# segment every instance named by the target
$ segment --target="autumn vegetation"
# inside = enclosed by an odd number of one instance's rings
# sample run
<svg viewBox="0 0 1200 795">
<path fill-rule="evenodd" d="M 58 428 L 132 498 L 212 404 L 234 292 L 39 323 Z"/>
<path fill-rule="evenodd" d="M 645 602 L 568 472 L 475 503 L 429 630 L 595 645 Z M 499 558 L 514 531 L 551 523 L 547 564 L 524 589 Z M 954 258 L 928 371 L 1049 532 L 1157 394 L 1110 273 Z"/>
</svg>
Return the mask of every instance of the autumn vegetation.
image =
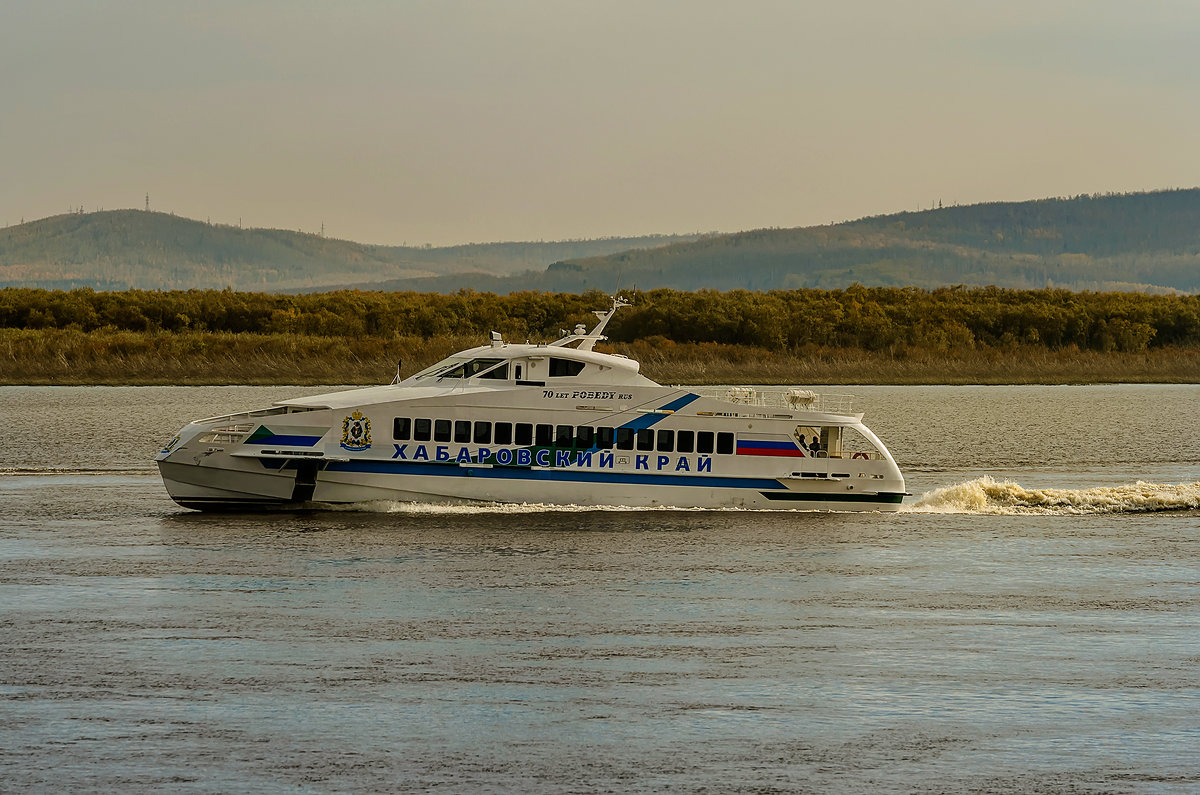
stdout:
<svg viewBox="0 0 1200 795">
<path fill-rule="evenodd" d="M 845 289 L 626 292 L 634 305 L 619 312 L 609 327 L 607 349 L 639 359 L 647 376 L 672 383 L 977 383 L 1200 382 L 1200 296 L 1054 290 L 871 288 L 855 285 Z M 456 350 L 480 344 L 493 329 L 518 342 L 555 340 L 563 329 L 596 322 L 591 312 L 608 304 L 603 293 L 520 292 L 507 295 L 461 291 L 451 294 L 352 291 L 290 295 L 207 290 L 98 292 L 0 288 L 0 382 L 9 384 L 152 383 L 376 383 L 390 380 L 401 358 L 405 375 Z"/>
</svg>

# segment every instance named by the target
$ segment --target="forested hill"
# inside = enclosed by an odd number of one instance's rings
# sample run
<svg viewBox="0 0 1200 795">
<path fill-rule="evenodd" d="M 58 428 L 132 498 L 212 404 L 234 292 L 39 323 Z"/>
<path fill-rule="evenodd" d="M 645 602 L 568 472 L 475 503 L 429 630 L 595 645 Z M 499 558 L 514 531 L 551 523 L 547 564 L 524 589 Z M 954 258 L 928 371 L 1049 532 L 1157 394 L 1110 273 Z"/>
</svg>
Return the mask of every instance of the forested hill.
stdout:
<svg viewBox="0 0 1200 795">
<path fill-rule="evenodd" d="M 683 289 L 764 289 L 805 287 L 842 288 L 857 283 L 872 286 L 914 286 L 932 288 L 943 285 L 994 286 L 1021 288 L 1060 287 L 1077 290 L 1200 291 L 1200 189 L 959 206 L 867 218 L 829 226 L 789 229 L 767 229 L 715 237 L 656 249 L 560 262 L 551 265 L 541 286 L 548 290 L 608 289 L 614 284 Z"/>
<path fill-rule="evenodd" d="M 433 277 L 456 272 L 466 285 L 476 278 L 525 271 L 544 272 L 549 263 L 567 258 L 587 257 L 696 239 L 698 235 L 660 236 L 555 242 L 521 242 L 474 244 L 440 248 L 367 245 L 288 230 L 243 228 L 188 219 L 162 213 L 134 209 L 61 215 L 0 229 L 0 286 L 118 289 L 232 288 L 247 290 L 313 290 L 346 283 L 374 283 L 396 278 Z"/>
<path fill-rule="evenodd" d="M 273 292 L 317 291 L 341 287 L 449 292 L 462 288 L 503 293 L 525 290 L 579 292 L 597 288 L 608 294 L 619 288 L 732 289 L 844 288 L 850 285 L 935 287 L 950 285 L 1200 293 L 1200 188 L 1157 192 L 959 206 L 887 215 L 819 227 L 758 230 L 727 235 L 624 238 L 544 243 L 490 243 L 441 248 L 371 246 L 297 232 L 216 225 L 159 213 L 129 210 L 58 216 L 0 230 L 0 286 L 95 287 L 100 289 L 222 287 Z"/>
</svg>

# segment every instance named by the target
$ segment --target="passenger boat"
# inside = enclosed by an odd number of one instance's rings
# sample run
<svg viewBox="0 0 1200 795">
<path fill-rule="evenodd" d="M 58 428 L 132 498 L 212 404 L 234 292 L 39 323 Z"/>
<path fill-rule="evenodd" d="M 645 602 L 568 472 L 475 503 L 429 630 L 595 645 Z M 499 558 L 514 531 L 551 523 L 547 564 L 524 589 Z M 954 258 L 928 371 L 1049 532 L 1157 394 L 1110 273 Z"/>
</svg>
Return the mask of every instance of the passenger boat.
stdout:
<svg viewBox="0 0 1200 795">
<path fill-rule="evenodd" d="M 625 302 L 616 298 L 590 332 L 583 323 L 551 344 L 515 344 L 493 331 L 488 345 L 465 350 L 402 380 L 399 373 L 391 384 L 281 401 L 269 408 L 198 420 L 186 425 L 156 457 L 168 494 L 183 507 L 206 510 L 312 507 L 386 501 L 456 504 L 491 503 L 872 511 L 897 511 L 906 492 L 903 476 L 889 451 L 852 410 L 848 396 L 819 395 L 806 389 L 736 387 L 707 389 L 661 385 L 640 374 L 637 361 L 593 350 L 608 321 Z"/>
</svg>

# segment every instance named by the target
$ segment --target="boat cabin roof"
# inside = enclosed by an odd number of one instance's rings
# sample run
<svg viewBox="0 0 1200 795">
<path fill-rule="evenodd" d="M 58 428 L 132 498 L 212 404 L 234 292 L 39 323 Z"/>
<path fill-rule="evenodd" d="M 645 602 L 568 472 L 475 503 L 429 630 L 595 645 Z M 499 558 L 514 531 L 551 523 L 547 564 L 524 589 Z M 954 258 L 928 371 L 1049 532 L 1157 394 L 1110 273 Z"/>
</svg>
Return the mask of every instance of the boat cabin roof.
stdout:
<svg viewBox="0 0 1200 795">
<path fill-rule="evenodd" d="M 487 380 L 510 380 L 531 381 L 549 378 L 571 378 L 581 381 L 600 381 L 608 383 L 636 383 L 647 385 L 654 383 L 639 375 L 640 365 L 635 361 L 619 355 L 599 353 L 594 351 L 542 345 L 501 343 L 469 349 L 454 354 L 404 380 L 404 384 L 425 384 L 453 379 L 483 378 Z M 520 377 L 507 365 L 523 365 Z"/>
<path fill-rule="evenodd" d="M 366 403 L 431 397 L 451 391 L 455 393 L 496 389 L 566 387 L 577 384 L 616 386 L 659 386 L 655 382 L 641 375 L 636 361 L 618 355 L 546 345 L 500 343 L 461 351 L 397 383 L 345 392 L 280 401 L 275 405 L 316 408 L 335 408 Z"/>
<path fill-rule="evenodd" d="M 405 379 L 395 381 L 391 385 L 278 402 L 278 406 L 334 408 L 358 403 L 427 397 L 447 391 L 479 390 L 530 387 L 567 387 L 575 385 L 630 386 L 661 386 L 640 374 L 640 364 L 622 355 L 599 353 L 592 349 L 595 343 L 607 339 L 601 333 L 614 312 L 627 303 L 615 296 L 610 309 L 595 312 L 600 321 L 589 333 L 582 323 L 555 342 L 539 344 L 506 343 L 498 332 L 492 332 L 490 344 L 461 351 Z"/>
</svg>

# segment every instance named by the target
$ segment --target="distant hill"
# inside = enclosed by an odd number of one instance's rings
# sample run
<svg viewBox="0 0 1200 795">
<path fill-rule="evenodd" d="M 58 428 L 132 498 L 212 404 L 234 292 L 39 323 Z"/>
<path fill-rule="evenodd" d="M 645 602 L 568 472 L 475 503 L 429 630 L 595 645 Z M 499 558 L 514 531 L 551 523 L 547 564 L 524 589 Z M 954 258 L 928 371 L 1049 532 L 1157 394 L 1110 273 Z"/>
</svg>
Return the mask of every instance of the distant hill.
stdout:
<svg viewBox="0 0 1200 795">
<path fill-rule="evenodd" d="M 475 276 L 544 270 L 549 263 L 567 258 L 587 257 L 696 239 L 698 235 L 660 236 L 555 242 L 521 242 L 474 244 L 440 248 L 375 246 L 285 230 L 249 229 L 197 221 L 163 213 L 134 210 L 118 210 L 56 216 L 0 229 L 0 285 L 55 288 L 142 289 L 225 288 L 272 291 L 314 290 L 347 283 L 371 283 L 406 277 L 434 277 L 454 273 L 468 284 Z"/>
<path fill-rule="evenodd" d="M 787 289 L 803 287 L 838 289 L 853 285 L 935 287 L 953 285 L 1029 288 L 1059 287 L 1079 291 L 1200 292 L 1200 189 L 958 206 L 881 216 L 825 226 L 785 229 L 766 229 L 709 237 L 662 247 L 554 262 L 544 273 L 522 273 L 467 281 L 456 274 L 389 280 L 387 289 L 445 292 L 464 287 L 503 293 L 527 289 L 578 292 L 593 288 L 611 292 L 618 287 L 693 289 Z"/>
<path fill-rule="evenodd" d="M 661 286 L 693 290 L 701 287 L 762 289 L 806 287 L 841 288 L 857 282 L 869 286 L 915 286 L 929 288 L 953 284 L 1023 288 L 1062 287 L 1078 290 L 1199 291 L 1200 287 L 1200 189 L 962 206 L 876 217 L 835 225 L 798 229 L 769 229 L 724 236 L 657 249 L 554 263 L 548 270 L 547 278 L 560 284 L 572 281 L 584 287 L 609 281 L 614 273 L 644 289 Z"/>
<path fill-rule="evenodd" d="M 572 292 L 599 289 L 608 294 L 619 288 L 736 289 L 844 288 L 851 285 L 936 287 L 951 285 L 1200 293 L 1200 189 L 957 206 L 880 216 L 818 227 L 755 230 L 733 234 L 644 237 L 546 243 L 498 243 L 436 248 L 370 246 L 282 230 L 243 229 L 134 210 L 59 216 L 0 230 L 0 286 L 95 287 L 99 289 L 217 287 L 279 292 L 302 292 L 340 288 L 449 292 L 462 288 L 504 293 L 527 289 Z"/>
</svg>

